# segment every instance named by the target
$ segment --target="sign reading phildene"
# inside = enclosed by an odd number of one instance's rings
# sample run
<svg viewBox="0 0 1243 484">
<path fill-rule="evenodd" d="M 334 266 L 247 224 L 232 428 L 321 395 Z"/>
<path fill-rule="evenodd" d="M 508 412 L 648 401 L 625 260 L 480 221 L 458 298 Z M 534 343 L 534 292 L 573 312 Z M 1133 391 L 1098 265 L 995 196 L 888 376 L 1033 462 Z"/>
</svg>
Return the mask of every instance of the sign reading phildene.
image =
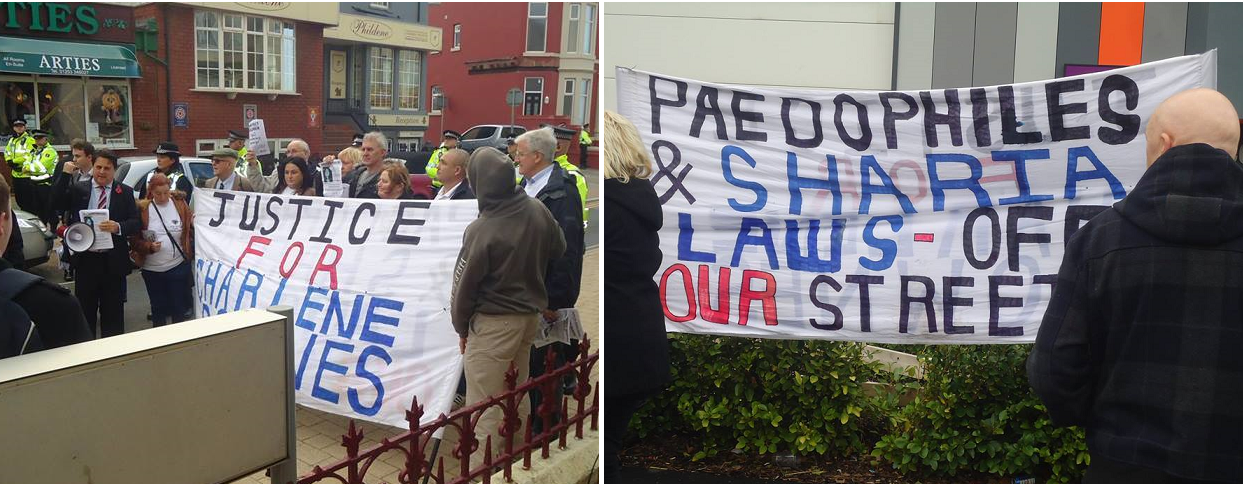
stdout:
<svg viewBox="0 0 1243 484">
<path fill-rule="evenodd" d="M 51 37 L 61 39 L 87 39 L 107 42 L 130 43 L 134 41 L 133 9 L 126 6 L 92 3 L 12 2 L 2 2 L 0 6 L 0 35 L 19 37 Z"/>
</svg>

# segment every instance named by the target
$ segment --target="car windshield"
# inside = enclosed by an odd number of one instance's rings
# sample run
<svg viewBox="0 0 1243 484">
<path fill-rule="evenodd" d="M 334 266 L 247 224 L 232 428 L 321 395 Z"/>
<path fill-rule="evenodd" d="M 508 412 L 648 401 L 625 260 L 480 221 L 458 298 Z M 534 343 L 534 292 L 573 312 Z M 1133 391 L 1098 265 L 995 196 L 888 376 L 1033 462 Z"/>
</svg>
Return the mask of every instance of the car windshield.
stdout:
<svg viewBox="0 0 1243 484">
<path fill-rule="evenodd" d="M 493 137 L 497 130 L 497 128 L 493 126 L 477 126 L 467 131 L 461 138 L 461 140 L 487 139 Z"/>
</svg>

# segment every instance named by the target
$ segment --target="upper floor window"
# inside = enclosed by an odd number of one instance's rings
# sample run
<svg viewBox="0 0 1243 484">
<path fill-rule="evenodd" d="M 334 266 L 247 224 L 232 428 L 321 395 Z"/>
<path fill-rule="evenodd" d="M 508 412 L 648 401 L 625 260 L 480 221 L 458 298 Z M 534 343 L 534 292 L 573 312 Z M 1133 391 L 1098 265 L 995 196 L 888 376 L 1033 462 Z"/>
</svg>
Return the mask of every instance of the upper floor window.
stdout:
<svg viewBox="0 0 1243 484">
<path fill-rule="evenodd" d="M 295 92 L 296 56 L 295 25 L 291 22 L 263 17 L 208 11 L 195 11 L 195 38 L 196 88 L 249 90 L 279 92 Z"/>
<path fill-rule="evenodd" d="M 547 4 L 540 2 L 530 2 L 528 9 L 527 37 L 526 42 L 526 51 L 531 52 L 546 52 L 547 24 Z"/>
<path fill-rule="evenodd" d="M 578 52 L 580 26 L 581 22 L 580 13 L 581 9 L 579 4 L 568 4 L 569 12 L 569 25 L 567 35 L 567 47 L 566 52 Z"/>
<path fill-rule="evenodd" d="M 597 8 L 595 4 L 583 4 L 583 11 L 582 19 L 584 27 L 582 35 L 583 54 L 594 54 L 596 14 Z"/>
</svg>

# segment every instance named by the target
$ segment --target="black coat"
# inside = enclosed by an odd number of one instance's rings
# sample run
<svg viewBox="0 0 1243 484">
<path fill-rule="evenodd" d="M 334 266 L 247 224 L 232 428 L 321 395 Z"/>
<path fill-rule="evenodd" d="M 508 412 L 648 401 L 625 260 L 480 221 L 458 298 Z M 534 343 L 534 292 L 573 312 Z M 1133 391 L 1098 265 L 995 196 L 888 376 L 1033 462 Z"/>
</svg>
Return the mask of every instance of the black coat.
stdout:
<svg viewBox="0 0 1243 484">
<path fill-rule="evenodd" d="M 119 181 L 113 181 L 109 207 L 109 218 L 120 225 L 120 234 L 112 234 L 113 248 L 108 251 L 108 268 L 111 275 L 128 275 L 132 270 L 132 264 L 129 258 L 127 237 L 137 234 L 142 230 L 142 224 L 132 189 Z M 59 195 L 54 198 L 57 210 L 65 210 L 70 223 L 80 222 L 79 211 L 85 209 L 94 207 L 92 195 L 98 196 L 98 192 L 93 192 L 94 181 L 69 183 L 69 177 L 61 177 L 52 189 Z"/>
<path fill-rule="evenodd" d="M 1243 167 L 1223 151 L 1202 143 L 1171 148 L 1150 167 L 1127 197 L 1099 214 L 1071 237 L 1027 367 L 1028 378 L 1056 425 L 1077 425 L 1085 428 L 1089 452 L 1120 462 L 1149 467 L 1183 478 L 1243 483 L 1243 359 L 1243 231 Z"/>
<path fill-rule="evenodd" d="M 574 307 L 579 296 L 584 250 L 584 229 L 581 202 L 572 176 L 554 164 L 547 183 L 536 197 L 551 213 L 561 229 L 566 243 L 566 249 L 562 256 L 552 261 L 546 274 L 545 283 L 549 301 L 549 308 L 554 310 Z"/>
<path fill-rule="evenodd" d="M 613 178 L 604 181 L 604 338 L 610 349 L 604 353 L 606 376 L 605 397 L 644 394 L 662 388 L 670 381 L 669 345 L 666 337 L 665 320 L 659 298 L 658 287 L 653 278 L 662 262 L 658 231 L 664 222 L 661 207 L 652 185 L 646 179 L 631 179 L 627 184 Z"/>
</svg>

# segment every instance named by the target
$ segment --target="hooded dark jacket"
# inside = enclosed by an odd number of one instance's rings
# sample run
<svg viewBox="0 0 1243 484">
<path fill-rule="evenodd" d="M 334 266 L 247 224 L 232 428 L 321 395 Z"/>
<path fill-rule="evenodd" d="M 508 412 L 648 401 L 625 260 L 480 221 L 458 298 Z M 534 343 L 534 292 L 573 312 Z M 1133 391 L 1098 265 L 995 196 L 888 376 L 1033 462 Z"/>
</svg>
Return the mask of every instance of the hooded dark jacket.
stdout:
<svg viewBox="0 0 1243 484">
<path fill-rule="evenodd" d="M 669 345 L 666 337 L 665 320 L 659 297 L 658 287 L 653 278 L 662 261 L 658 232 L 664 222 L 661 206 L 650 181 L 643 179 L 631 179 L 627 184 L 613 178 L 604 181 L 604 338 L 610 349 L 604 353 L 606 377 L 606 397 L 643 394 L 660 389 L 669 382 Z"/>
<path fill-rule="evenodd" d="M 542 203 L 529 197 L 515 185 L 513 165 L 505 155 L 492 148 L 482 148 L 475 151 L 468 166 L 468 180 L 477 197 L 480 215 L 466 229 L 455 269 L 451 308 L 453 325 L 459 336 L 466 337 L 474 314 L 535 314 L 547 306 L 548 296 L 545 287 L 545 271 L 550 263 L 565 251 L 565 241 L 556 222 Z"/>
<path fill-rule="evenodd" d="M 1184 478 L 1243 483 L 1243 167 L 1224 151 L 1202 144 L 1173 147 L 1152 165 L 1127 197 L 1094 218 L 1069 239 L 1055 288 L 1027 363 L 1028 378 L 1056 424 L 1085 427 L 1090 453 Z"/>
</svg>

